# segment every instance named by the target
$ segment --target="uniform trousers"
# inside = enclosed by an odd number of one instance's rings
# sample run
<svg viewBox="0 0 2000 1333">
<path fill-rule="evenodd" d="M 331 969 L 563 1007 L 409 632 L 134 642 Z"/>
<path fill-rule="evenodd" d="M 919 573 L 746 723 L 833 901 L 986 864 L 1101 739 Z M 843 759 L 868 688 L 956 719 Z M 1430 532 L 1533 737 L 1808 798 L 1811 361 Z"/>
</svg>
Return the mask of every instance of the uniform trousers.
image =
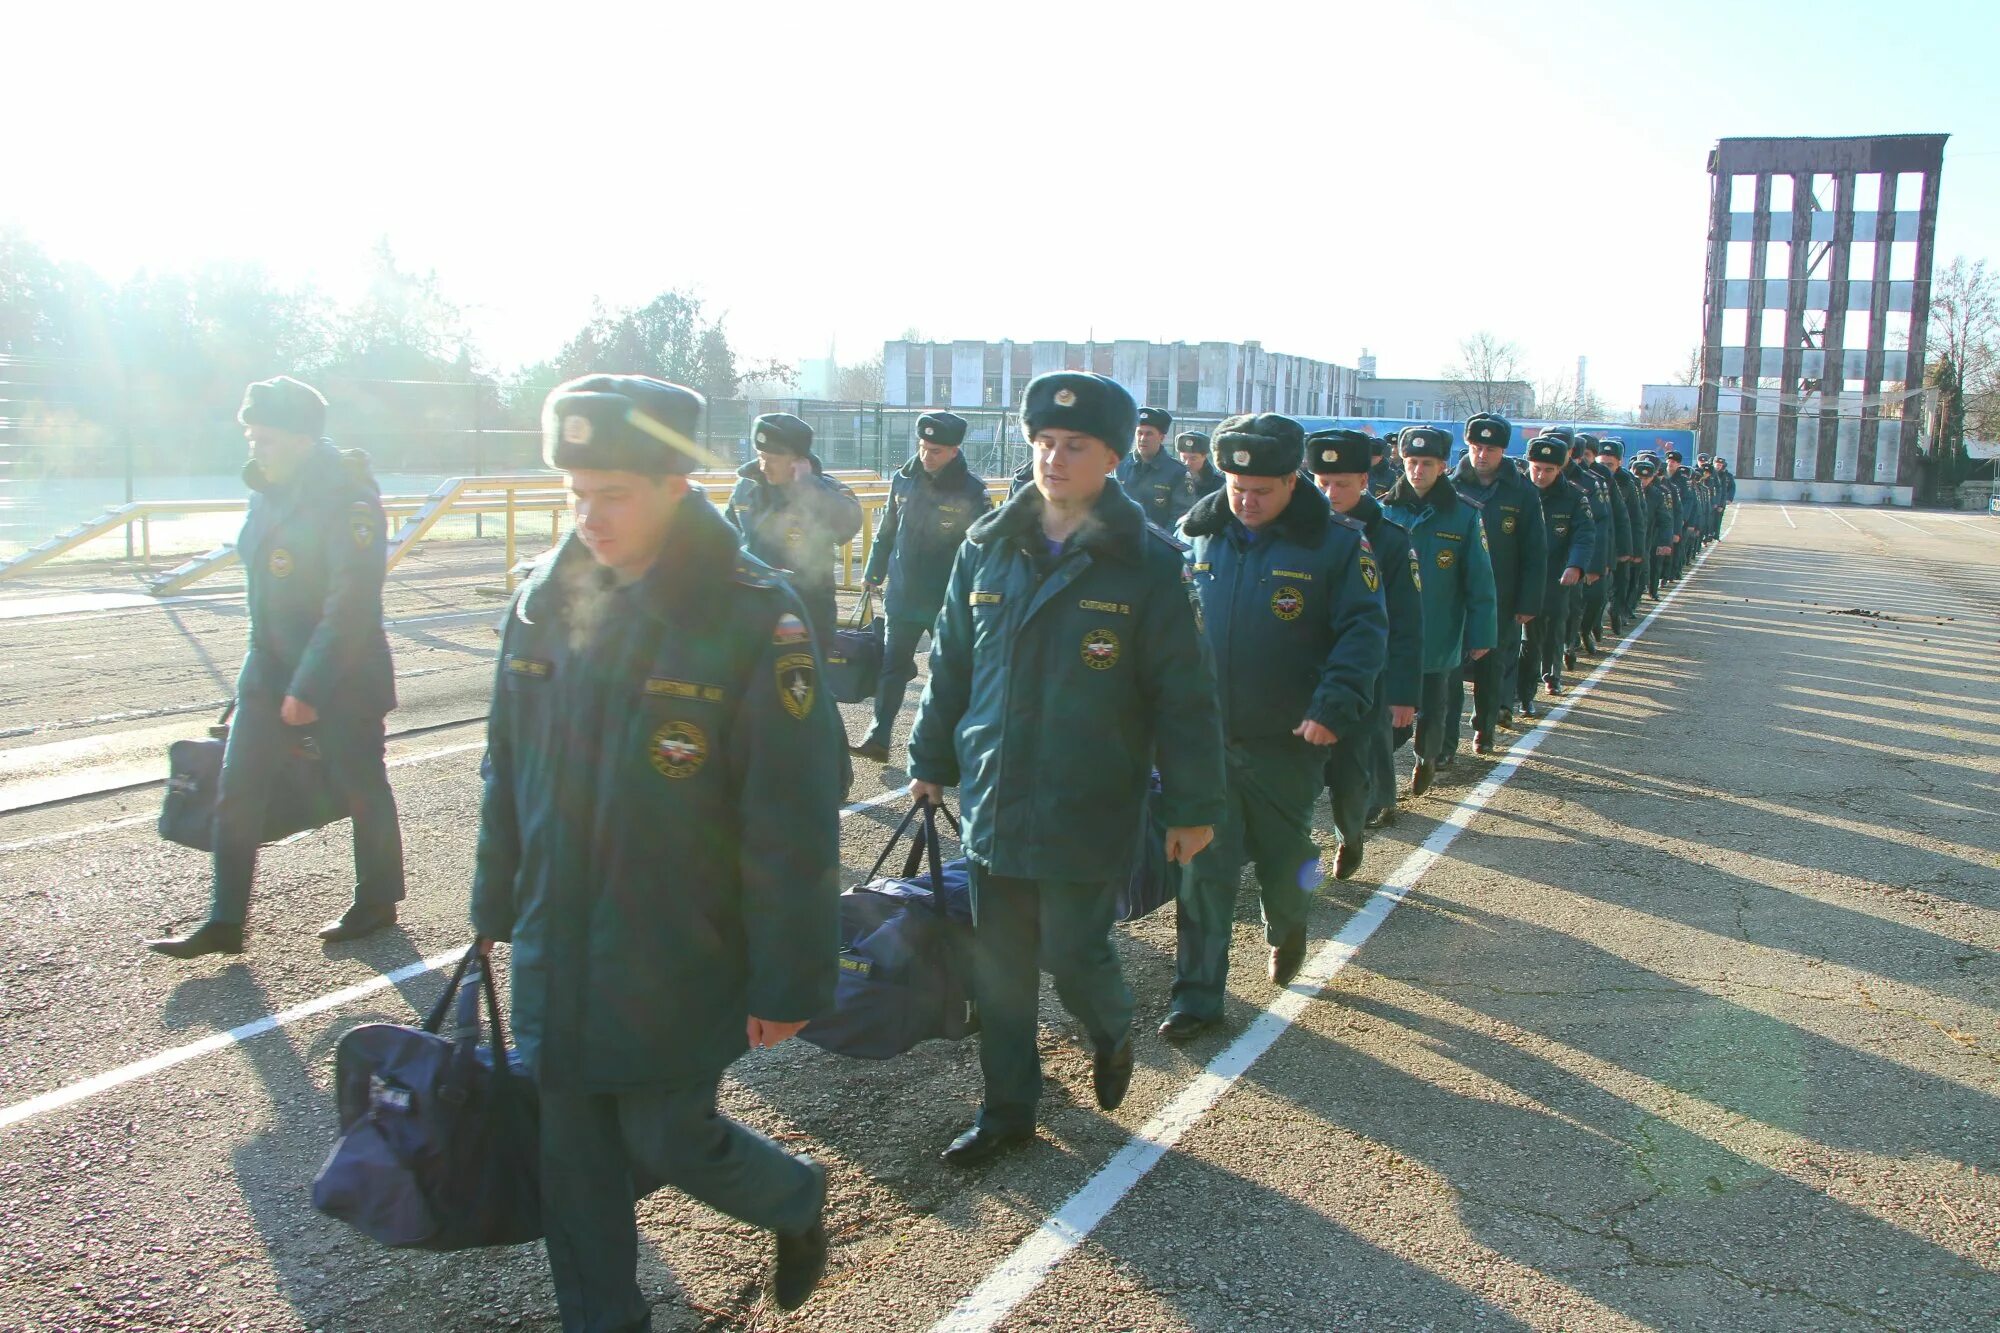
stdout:
<svg viewBox="0 0 2000 1333">
<path fill-rule="evenodd" d="M 650 1328 L 649 1309 L 636 1281 L 638 1235 L 633 1202 L 665 1184 L 736 1220 L 788 1235 L 807 1231 L 819 1216 L 825 1190 L 820 1172 L 764 1136 L 718 1113 L 715 1081 L 693 1087 L 598 1094 L 540 1091 L 540 1135 L 545 1242 L 564 1333 L 623 1333 Z"/>
<path fill-rule="evenodd" d="M 1560 680 L 1568 619 L 1568 603 L 1577 589 L 1551 583 L 1545 591 L 1542 613 L 1528 625 L 1519 674 L 1519 701 L 1524 706 L 1533 702 L 1540 682 L 1551 679 Z"/>
<path fill-rule="evenodd" d="M 1110 938 L 1119 882 L 998 877 L 974 860 L 970 877 L 975 924 L 973 991 L 980 1018 L 980 1061 L 986 1090 L 977 1123 L 986 1130 L 1005 1133 L 1033 1128 L 1042 1080 L 1038 1046 L 1039 976 L 1044 969 L 1052 975 L 1060 1001 L 1082 1024 L 1099 1049 L 1110 1049 L 1129 1032 L 1134 1004 Z"/>
<path fill-rule="evenodd" d="M 1312 813 L 1326 772 L 1327 752 L 1292 735 L 1229 742 L 1225 749 L 1225 814 L 1210 845 L 1184 869 L 1177 907 L 1177 967 L 1170 1008 L 1204 1019 L 1222 1016 L 1238 886 L 1246 862 L 1253 865 L 1260 892 L 1267 944 L 1275 946 L 1304 929 L 1309 901 L 1320 884 L 1319 850 L 1312 837 Z"/>
<path fill-rule="evenodd" d="M 915 657 L 921 637 L 930 630 L 933 621 L 896 617 L 887 619 L 884 656 L 875 703 L 873 722 L 865 743 L 888 747 L 908 687 L 916 673 Z"/>
<path fill-rule="evenodd" d="M 225 747 L 213 834 L 211 921 L 240 925 L 246 920 L 258 850 L 272 791 L 292 747 L 310 734 L 337 789 L 344 795 L 352 825 L 357 907 L 391 906 L 405 896 L 403 854 L 396 805 L 384 766 L 385 724 L 381 715 L 357 715 L 330 708 L 309 728 L 293 728 L 281 722 L 279 700 L 248 694 L 237 701 Z"/>
<path fill-rule="evenodd" d="M 1451 754 L 1458 750 L 1467 681 L 1471 683 L 1473 695 L 1473 732 L 1491 739 L 1495 731 L 1497 711 L 1511 707 L 1516 687 L 1512 683 L 1521 650 L 1521 626 L 1514 620 L 1511 608 L 1504 608 L 1498 620 L 1498 645 L 1482 659 L 1464 663 L 1448 675 L 1444 731 L 1440 753 Z"/>
<path fill-rule="evenodd" d="M 1378 702 L 1351 733 L 1343 733 L 1337 743 L 1326 752 L 1323 775 L 1330 802 L 1333 825 L 1342 843 L 1360 846 L 1365 836 L 1366 818 L 1384 802 L 1378 799 L 1375 773 L 1378 749 L 1385 759 L 1388 755 L 1387 707 Z M 1390 759 L 1389 801 L 1393 801 L 1393 763 Z"/>
</svg>

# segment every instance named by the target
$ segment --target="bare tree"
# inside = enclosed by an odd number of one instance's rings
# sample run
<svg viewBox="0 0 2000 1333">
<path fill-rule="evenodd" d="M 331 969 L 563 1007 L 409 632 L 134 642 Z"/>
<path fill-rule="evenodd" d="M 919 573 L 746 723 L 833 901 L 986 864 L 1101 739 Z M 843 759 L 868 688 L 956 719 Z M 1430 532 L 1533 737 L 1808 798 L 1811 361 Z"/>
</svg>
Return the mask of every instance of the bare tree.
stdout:
<svg viewBox="0 0 2000 1333">
<path fill-rule="evenodd" d="M 1962 255 L 1954 259 L 1933 282 L 1927 328 L 1932 357 L 1926 378 L 1938 391 L 1938 445 L 1956 455 L 1967 435 L 1988 439 L 2000 436 L 2000 273 L 1989 271 L 1986 260 L 1968 262 Z"/>
<path fill-rule="evenodd" d="M 884 376 L 882 356 L 878 353 L 869 360 L 856 365 L 840 366 L 836 368 L 833 385 L 833 396 L 840 401 L 867 402 L 880 402 L 884 394 Z"/>
<path fill-rule="evenodd" d="M 1442 378 L 1452 386 L 1448 391 L 1451 410 L 1458 416 L 1467 417 L 1480 412 L 1498 411 L 1518 402 L 1512 387 L 1525 381 L 1518 346 L 1488 331 L 1482 330 L 1459 342 L 1459 360 L 1444 370 Z"/>
<path fill-rule="evenodd" d="M 1608 415 L 1606 406 L 1594 387 L 1584 386 L 1580 392 L 1576 379 L 1572 376 L 1540 381 L 1536 389 L 1536 415 L 1542 419 L 1555 422 L 1604 421 Z"/>
<path fill-rule="evenodd" d="M 1698 386 L 1702 380 L 1703 358 L 1703 348 L 1699 343 L 1690 348 L 1687 361 L 1676 379 L 1676 383 L 1683 386 Z"/>
</svg>

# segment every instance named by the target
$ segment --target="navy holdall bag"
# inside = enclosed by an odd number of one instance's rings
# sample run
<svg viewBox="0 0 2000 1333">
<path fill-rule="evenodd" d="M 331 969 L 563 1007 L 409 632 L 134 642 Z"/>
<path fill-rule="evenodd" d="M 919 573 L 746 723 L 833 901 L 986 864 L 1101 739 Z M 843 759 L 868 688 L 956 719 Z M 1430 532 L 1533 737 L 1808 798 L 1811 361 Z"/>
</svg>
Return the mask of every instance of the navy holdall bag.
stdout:
<svg viewBox="0 0 2000 1333">
<path fill-rule="evenodd" d="M 930 1038 L 961 1039 L 978 1027 L 972 1003 L 972 920 L 968 866 L 964 858 L 942 860 L 937 823 L 940 812 L 956 833 L 958 826 L 949 811 L 922 801 L 908 812 L 863 884 L 848 889 L 840 898 L 841 945 L 833 1011 L 813 1020 L 799 1035 L 806 1041 L 834 1053 L 870 1059 L 889 1059 Z M 881 878 L 882 867 L 907 832 L 913 839 L 900 877 Z"/>
<path fill-rule="evenodd" d="M 384 1245 L 442 1251 L 530 1242 L 542 1238 L 538 1098 L 533 1080 L 506 1044 L 494 982 L 475 945 L 458 963 L 450 982 L 422 1027 L 381 1023 L 361 1025 L 344 1034 L 335 1048 L 335 1080 L 341 1135 L 313 1184 L 313 1206 Z M 480 1000 L 483 995 L 490 1027 L 491 1045 L 480 1045 Z M 456 1009 L 451 1033 L 442 1032 L 446 1013 Z"/>
</svg>

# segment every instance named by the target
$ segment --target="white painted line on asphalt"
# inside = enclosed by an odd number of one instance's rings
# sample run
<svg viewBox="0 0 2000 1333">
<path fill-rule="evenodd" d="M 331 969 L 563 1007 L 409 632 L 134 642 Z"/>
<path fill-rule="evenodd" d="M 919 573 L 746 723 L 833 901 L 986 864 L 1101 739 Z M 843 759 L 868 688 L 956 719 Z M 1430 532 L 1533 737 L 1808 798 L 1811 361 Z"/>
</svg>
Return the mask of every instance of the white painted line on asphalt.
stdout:
<svg viewBox="0 0 2000 1333">
<path fill-rule="evenodd" d="M 1858 532 L 1862 531 L 1859 527 L 1843 516 L 1835 509 L 1823 507 L 1821 511 L 1840 522 L 1854 531 Z"/>
<path fill-rule="evenodd" d="M 1876 516 L 1895 522 L 1907 528 L 1929 535 L 1937 535 L 1921 526 L 1886 512 L 1876 511 Z"/>
<path fill-rule="evenodd" d="M 1014 1311 L 1103 1220 L 1274 1043 L 1345 966 L 1547 736 L 1550 729 L 1576 706 L 1687 586 L 1685 581 L 1675 586 L 1633 630 L 1537 726 L 1514 743 L 1503 758 L 1396 869 L 1338 933 L 1314 954 L 1298 978 L 1104 1165 L 973 1290 L 933 1326 L 931 1333 L 987 1333 Z M 1696 558 L 1696 569 L 1716 547 L 1712 545 Z"/>
<path fill-rule="evenodd" d="M 107 1072 L 0 1109 L 0 1131 L 199 1057 L 243 1042 L 345 1004 L 454 962 L 464 952 L 462 947 L 420 961 L 217 1034 L 154 1055 Z M 907 791 L 893 789 L 843 807 L 841 818 L 907 797 Z M 470 744 L 425 753 L 425 759 L 478 747 Z"/>
<path fill-rule="evenodd" d="M 1790 527 L 1796 529 L 1797 525 L 1791 516 L 1788 509 L 1782 503 L 1777 506 Z"/>
</svg>

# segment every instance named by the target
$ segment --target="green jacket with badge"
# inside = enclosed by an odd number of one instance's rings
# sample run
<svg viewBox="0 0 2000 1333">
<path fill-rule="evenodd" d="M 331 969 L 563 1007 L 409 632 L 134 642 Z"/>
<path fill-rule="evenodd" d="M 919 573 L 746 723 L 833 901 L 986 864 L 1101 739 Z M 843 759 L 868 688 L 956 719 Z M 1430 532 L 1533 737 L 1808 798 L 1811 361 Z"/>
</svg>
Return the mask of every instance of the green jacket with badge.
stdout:
<svg viewBox="0 0 2000 1333">
<path fill-rule="evenodd" d="M 1284 511 L 1255 533 L 1236 520 L 1224 492 L 1204 497 L 1184 519 L 1181 530 L 1193 541 L 1189 567 L 1215 669 L 1227 741 L 1290 739 L 1309 757 L 1314 749 L 1291 734 L 1307 718 L 1342 736 L 1356 735 L 1373 712 L 1377 680 L 1384 669 L 1388 628 L 1381 574 L 1361 521 L 1332 513 L 1324 496 L 1301 476 Z"/>
<path fill-rule="evenodd" d="M 252 460 L 242 474 L 252 493 L 236 549 L 246 575 L 250 643 L 237 680 L 238 697 L 296 698 L 321 712 L 378 718 L 396 707 L 394 673 L 383 624 L 382 595 L 386 563 L 386 530 L 378 486 L 361 451 L 341 451 L 322 438 L 307 455 L 294 475 L 282 484 L 268 481 L 260 463 Z"/>
<path fill-rule="evenodd" d="M 492 707 L 470 918 L 479 935 L 512 943 L 513 1018 L 520 1048 L 544 1086 L 583 1092 L 702 1086 L 746 1050 L 746 1017 L 793 1023 L 821 1015 L 831 1004 L 838 952 L 840 738 L 799 600 L 776 573 L 737 549 L 736 535 L 697 489 L 682 501 L 653 570 L 630 585 L 616 587 L 573 535 L 538 565 L 509 608 Z"/>
<path fill-rule="evenodd" d="M 1426 673 L 1454 671 L 1474 650 L 1494 648 L 1497 641 L 1497 601 L 1490 558 L 1478 507 L 1458 495 L 1448 478 L 1441 478 L 1421 497 L 1405 477 L 1379 502 L 1386 517 L 1408 531 L 1421 573 L 1425 641 L 1423 669 Z"/>
<path fill-rule="evenodd" d="M 1149 462 L 1135 445 L 1120 461 L 1115 472 L 1116 479 L 1128 498 L 1139 504 L 1149 522 L 1170 531 L 1186 509 L 1180 506 L 1181 483 L 1186 476 L 1186 468 L 1164 447 L 1158 448 Z"/>
<path fill-rule="evenodd" d="M 1151 771 L 1161 773 L 1160 817 L 1167 827 L 1212 825 L 1223 815 L 1222 743 L 1214 681 L 1184 582 L 1182 544 L 1152 526 L 1114 480 L 1107 482 L 1088 523 L 1054 554 L 1041 529 L 1042 495 L 1030 486 L 975 524 L 956 557 L 930 658 L 930 677 L 912 732 L 908 770 L 914 779 L 960 788 L 967 851 L 997 876 L 1104 881 L 1129 874 Z"/>
<path fill-rule="evenodd" d="M 952 561 L 971 524 L 992 508 L 985 481 L 972 473 L 961 453 L 932 475 L 924 469 L 920 458 L 912 458 L 892 476 L 889 500 L 883 512 L 866 567 L 865 578 L 872 583 L 888 582 L 883 608 L 891 618 L 933 622 L 943 601 Z"/>
</svg>

